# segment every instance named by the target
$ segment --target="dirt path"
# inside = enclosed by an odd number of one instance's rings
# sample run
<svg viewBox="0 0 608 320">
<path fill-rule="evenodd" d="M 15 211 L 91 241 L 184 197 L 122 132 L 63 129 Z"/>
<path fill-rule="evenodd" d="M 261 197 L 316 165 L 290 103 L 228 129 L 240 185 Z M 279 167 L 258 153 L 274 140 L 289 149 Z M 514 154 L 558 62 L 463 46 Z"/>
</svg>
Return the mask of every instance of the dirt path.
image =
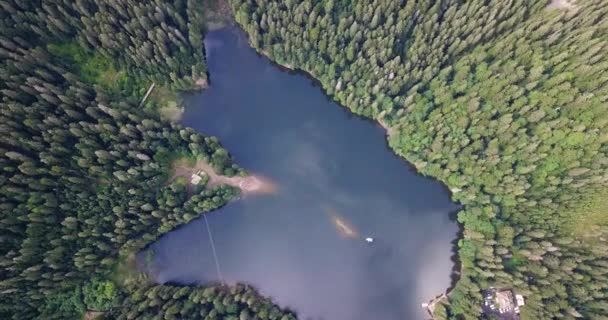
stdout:
<svg viewBox="0 0 608 320">
<path fill-rule="evenodd" d="M 436 304 L 441 302 L 444 300 L 448 301 L 447 300 L 447 295 L 444 293 L 434 298 L 430 301 L 427 303 L 423 303 L 421 307 L 426 308 L 426 309 L 429 314 L 431 320 L 434 319 L 434 313 L 436 305 Z"/>
<path fill-rule="evenodd" d="M 245 176 L 246 177 L 236 176 L 230 177 L 217 174 L 211 165 L 202 160 L 198 160 L 194 166 L 190 166 L 185 160 L 178 160 L 173 167 L 174 173 L 170 180 L 171 182 L 178 177 L 184 177 L 191 187 L 191 179 L 193 174 L 201 173 L 200 176 L 206 175 L 209 179 L 206 186 L 208 189 L 218 185 L 229 185 L 240 189 L 245 194 L 268 194 L 276 192 L 276 185 L 269 180 L 260 176 L 253 175 Z"/>
<path fill-rule="evenodd" d="M 382 119 L 377 119 L 379 120 L 376 120 L 380 126 L 386 130 L 386 135 L 390 137 L 391 136 L 395 133 L 395 129 L 391 127 Z"/>
<path fill-rule="evenodd" d="M 84 319 L 87 320 L 92 320 L 100 318 L 105 313 L 103 312 L 97 311 L 87 310 L 84 316 Z"/>
</svg>

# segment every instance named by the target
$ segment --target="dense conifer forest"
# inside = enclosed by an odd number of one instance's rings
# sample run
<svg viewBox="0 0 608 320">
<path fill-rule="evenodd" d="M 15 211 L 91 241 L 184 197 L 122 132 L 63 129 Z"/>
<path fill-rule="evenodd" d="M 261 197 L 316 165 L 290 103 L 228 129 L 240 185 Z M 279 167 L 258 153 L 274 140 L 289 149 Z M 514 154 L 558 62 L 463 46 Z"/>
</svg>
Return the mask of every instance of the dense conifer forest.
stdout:
<svg viewBox="0 0 608 320">
<path fill-rule="evenodd" d="M 525 296 L 527 303 L 521 313 L 522 319 L 608 319 L 608 190 L 608 2 L 599 0 L 555 1 L 541 0 L 481 1 L 305 0 L 301 1 L 231 0 L 237 21 L 249 35 L 252 46 L 278 63 L 302 70 L 317 78 L 332 97 L 354 112 L 380 121 L 388 130 L 390 146 L 423 173 L 441 180 L 452 190 L 453 198 L 465 206 L 457 217 L 464 230 L 457 247 L 461 268 L 457 284 L 435 310 L 436 319 L 477 319 L 481 318 L 482 290 L 491 286 L 512 288 Z"/>
<path fill-rule="evenodd" d="M 114 1 L 96 0 L 34 1 L 0 0 L 0 169 L 0 319 L 82 319 L 85 315 L 114 319 L 294 319 L 294 315 L 279 308 L 247 286 L 210 286 L 203 288 L 156 285 L 135 271 L 133 255 L 160 235 L 224 204 L 239 192 L 225 185 L 203 190 L 189 197 L 183 181 L 167 182 L 171 160 L 181 157 L 206 159 L 219 171 L 229 175 L 241 172 L 215 138 L 202 136 L 191 129 L 161 120 L 157 114 L 138 105 L 149 84 L 154 83 L 173 89 L 186 90 L 204 87 L 206 80 L 203 47 L 202 7 L 200 1 Z"/>
<path fill-rule="evenodd" d="M 437 319 L 481 319 L 482 290 L 492 286 L 513 288 L 526 297 L 522 319 L 608 319 L 608 106 L 608 1 L 580 0 L 566 6 L 550 0 L 469 1 L 317 0 L 230 0 L 237 22 L 246 30 L 254 47 L 278 63 L 306 71 L 319 80 L 328 94 L 355 113 L 380 121 L 388 130 L 390 146 L 423 173 L 443 181 L 464 208 L 457 216 L 464 229 L 458 244 L 459 280 L 434 311 Z M 0 207 L 0 319 L 81 319 L 85 313 L 109 319 L 295 319 L 294 313 L 281 309 L 246 285 L 195 287 L 156 285 L 134 270 L 132 255 L 168 231 L 226 203 L 239 192 L 229 187 L 207 188 L 189 197 L 182 181 L 168 182 L 170 162 L 178 157 L 204 158 L 228 176 L 241 172 L 216 139 L 161 119 L 152 109 L 138 106 L 152 82 L 169 90 L 203 89 L 207 82 L 203 48 L 204 10 L 203 1 L 67 0 L 0 0 Z"/>
</svg>

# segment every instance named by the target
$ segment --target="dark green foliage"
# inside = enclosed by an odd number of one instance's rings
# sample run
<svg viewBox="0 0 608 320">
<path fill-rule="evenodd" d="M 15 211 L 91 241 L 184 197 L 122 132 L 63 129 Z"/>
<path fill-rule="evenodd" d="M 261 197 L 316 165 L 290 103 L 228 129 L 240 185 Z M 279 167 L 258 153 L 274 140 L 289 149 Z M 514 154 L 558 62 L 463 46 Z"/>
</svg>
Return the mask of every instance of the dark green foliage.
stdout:
<svg viewBox="0 0 608 320">
<path fill-rule="evenodd" d="M 132 293 L 119 305 L 106 315 L 106 319 L 157 319 L 203 319 L 207 320 L 216 319 L 250 319 L 264 319 L 293 320 L 297 319 L 293 314 L 280 310 L 268 299 L 260 296 L 251 287 L 243 285 L 236 285 L 231 287 L 213 286 L 202 288 L 188 288 L 165 285 L 159 286 L 142 285 L 142 280 L 127 284 L 127 290 Z M 245 318 L 248 314 L 251 318 Z"/>
<path fill-rule="evenodd" d="M 480 318 L 481 290 L 490 286 L 511 287 L 528 298 L 521 315 L 525 319 L 571 319 L 578 313 L 584 318 L 605 319 L 608 299 L 608 265 L 606 207 L 598 204 L 605 201 L 608 166 L 608 23 L 608 2 L 599 0 L 579 0 L 573 9 L 547 9 L 548 1 L 331 1 L 301 1 L 231 0 L 237 20 L 249 34 L 252 45 L 275 61 L 311 73 L 335 99 L 356 113 L 378 119 L 389 127 L 389 143 L 394 150 L 414 164 L 420 172 L 445 182 L 453 191 L 453 198 L 466 206 L 457 218 L 464 226 L 464 238 L 459 241 L 459 257 L 462 264 L 461 278 L 449 297 L 449 305 L 441 309 L 440 317 L 474 319 Z"/>
<path fill-rule="evenodd" d="M 81 318 L 86 309 L 82 299 L 82 294 L 79 286 L 72 289 L 72 290 L 64 292 L 58 292 L 53 294 L 46 298 L 43 306 L 40 311 L 40 318 L 45 319 L 76 319 Z"/>
<path fill-rule="evenodd" d="M 527 319 L 605 318 L 608 307 L 608 254 L 605 203 L 608 166 L 608 61 L 608 3 L 600 0 L 578 0 L 575 9 L 546 9 L 547 1 L 388 1 L 309 1 L 231 0 L 237 20 L 249 34 L 253 45 L 274 60 L 312 73 L 335 99 L 359 114 L 383 121 L 390 129 L 389 144 L 423 173 L 444 181 L 465 208 L 457 217 L 465 229 L 458 245 L 462 276 L 449 296 L 449 303 L 437 308 L 438 317 L 452 319 L 480 319 L 481 291 L 490 286 L 511 287 L 528 298 L 521 317 Z M 137 108 L 125 95 L 143 94 L 149 81 L 181 90 L 204 86 L 206 79 L 202 45 L 202 1 L 114 1 L 88 0 L 32 1 L 0 0 L 0 267 L 0 319 L 79 319 L 87 307 L 107 310 L 105 317 L 123 319 L 294 319 L 245 286 L 196 288 L 155 285 L 133 276 L 116 285 L 118 300 L 106 288 L 119 262 L 168 231 L 226 203 L 236 191 L 226 186 L 202 191 L 188 199 L 184 183 L 166 184 L 169 162 L 177 153 L 208 159 L 218 171 L 233 174 L 239 172 L 215 138 L 203 137 L 192 130 L 161 121 L 156 115 Z"/>
<path fill-rule="evenodd" d="M 152 284 L 137 277 L 121 274 L 119 265 L 162 234 L 225 204 L 239 191 L 225 185 L 203 190 L 189 198 L 185 185 L 177 183 L 168 184 L 169 160 L 176 155 L 214 159 L 217 170 L 239 170 L 215 138 L 202 136 L 191 129 L 163 121 L 155 114 L 139 108 L 121 92 L 104 85 L 104 74 L 112 70 L 127 70 L 127 74 L 171 85 L 175 88 L 191 88 L 195 80 L 204 74 L 198 5 L 190 1 L 29 1 L 0 0 L 0 220 L 0 319 L 81 319 L 86 309 L 105 311 L 114 318 L 129 318 L 132 313 L 151 315 L 164 309 L 166 320 L 185 311 L 189 314 L 222 313 L 209 304 L 197 304 L 180 299 L 206 290 L 188 287 L 178 288 Z M 242 310 L 256 311 L 259 304 L 277 308 L 250 292 L 251 300 L 243 303 L 231 294 L 222 295 L 226 310 L 235 316 Z M 141 288 L 161 293 L 162 303 L 152 294 L 138 295 Z M 166 290 L 177 290 L 166 296 Z"/>
<path fill-rule="evenodd" d="M 202 38 L 202 5 L 197 1 L 190 0 L 162 1 L 129 1 L 69 0 L 52 1 L 37 0 L 29 1 L 3 0 L 0 27 L 3 31 L 2 36 L 11 39 L 15 35 L 18 44 L 30 47 L 46 43 L 61 43 L 68 46 L 62 53 L 69 55 L 77 51 L 93 54 L 94 59 L 101 59 L 136 78 L 155 82 L 160 85 L 169 85 L 173 88 L 183 90 L 201 88 L 206 81 L 206 68 L 204 62 Z M 75 50 L 71 41 L 75 41 L 81 49 Z M 10 44 L 8 50 L 17 48 Z"/>
</svg>

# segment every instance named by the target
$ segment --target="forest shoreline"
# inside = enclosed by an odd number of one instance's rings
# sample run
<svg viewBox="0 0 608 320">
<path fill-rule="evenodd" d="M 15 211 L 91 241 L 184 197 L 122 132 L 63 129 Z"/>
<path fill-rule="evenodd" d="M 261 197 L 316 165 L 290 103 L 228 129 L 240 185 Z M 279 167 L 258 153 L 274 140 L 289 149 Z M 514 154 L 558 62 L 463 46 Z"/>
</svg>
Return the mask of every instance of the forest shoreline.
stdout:
<svg viewBox="0 0 608 320">
<path fill-rule="evenodd" d="M 456 238 L 452 242 L 452 254 L 450 259 L 454 264 L 451 269 L 450 278 L 450 285 L 441 293 L 434 296 L 429 302 L 439 303 L 443 298 L 448 299 L 450 294 L 462 276 L 464 270 L 458 252 L 458 244 L 459 240 L 464 239 L 465 228 L 463 223 L 458 222 L 457 218 L 458 212 L 465 211 L 465 206 L 454 199 L 453 195 L 460 191 L 451 189 L 445 182 L 433 176 L 423 174 L 415 165 L 406 158 L 398 153 L 390 144 L 389 138 L 396 133 L 396 129 L 392 127 L 382 119 L 378 119 L 362 115 L 355 112 L 350 108 L 344 105 L 333 96 L 327 93 L 327 90 L 321 81 L 313 76 L 310 71 L 294 67 L 290 64 L 278 62 L 270 57 L 267 51 L 257 48 L 251 43 L 249 35 L 240 24 L 236 23 L 236 27 L 247 37 L 247 42 L 250 48 L 254 49 L 258 56 L 266 58 L 272 64 L 276 66 L 283 71 L 292 74 L 298 74 L 303 76 L 312 81 L 314 86 L 318 86 L 325 97 L 340 106 L 341 109 L 350 115 L 371 123 L 385 131 L 385 146 L 392 154 L 400 159 L 407 167 L 418 175 L 434 181 L 438 182 L 452 201 L 461 206 L 459 210 L 449 214 L 450 220 L 458 225 L 458 230 Z M 442 297 L 439 301 L 436 297 Z M 420 302 L 423 304 L 427 302 Z"/>
</svg>

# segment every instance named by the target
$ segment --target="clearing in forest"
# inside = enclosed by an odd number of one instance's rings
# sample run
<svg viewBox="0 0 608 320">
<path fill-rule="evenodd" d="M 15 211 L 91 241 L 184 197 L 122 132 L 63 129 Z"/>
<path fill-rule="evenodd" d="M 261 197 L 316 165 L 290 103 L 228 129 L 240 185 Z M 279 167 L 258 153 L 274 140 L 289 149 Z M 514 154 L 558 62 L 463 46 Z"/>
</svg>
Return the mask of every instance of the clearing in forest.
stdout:
<svg viewBox="0 0 608 320">
<path fill-rule="evenodd" d="M 277 190 L 275 184 L 265 178 L 256 175 L 240 176 L 234 176 L 230 177 L 218 174 L 212 166 L 202 159 L 197 159 L 195 163 L 185 158 L 180 158 L 173 163 L 172 168 L 173 175 L 170 179 L 171 182 L 180 177 L 184 177 L 187 182 L 190 189 L 199 182 L 201 178 L 208 177 L 206 188 L 212 188 L 218 185 L 227 185 L 238 188 L 245 194 L 251 193 L 260 194 L 266 194 L 273 193 Z"/>
<path fill-rule="evenodd" d="M 85 312 L 84 319 L 87 320 L 101 319 L 104 314 L 104 312 L 88 310 L 88 311 Z"/>
<path fill-rule="evenodd" d="M 608 190 L 601 189 L 594 192 L 590 192 L 586 194 L 584 199 L 580 201 L 580 202 L 576 208 L 572 208 L 571 215 L 572 221 L 567 224 L 570 228 L 570 230 L 574 236 L 588 242 L 593 241 L 600 241 L 606 243 L 608 239 L 603 238 L 599 235 L 602 228 L 608 228 L 608 203 L 604 200 L 608 198 Z"/>
</svg>

